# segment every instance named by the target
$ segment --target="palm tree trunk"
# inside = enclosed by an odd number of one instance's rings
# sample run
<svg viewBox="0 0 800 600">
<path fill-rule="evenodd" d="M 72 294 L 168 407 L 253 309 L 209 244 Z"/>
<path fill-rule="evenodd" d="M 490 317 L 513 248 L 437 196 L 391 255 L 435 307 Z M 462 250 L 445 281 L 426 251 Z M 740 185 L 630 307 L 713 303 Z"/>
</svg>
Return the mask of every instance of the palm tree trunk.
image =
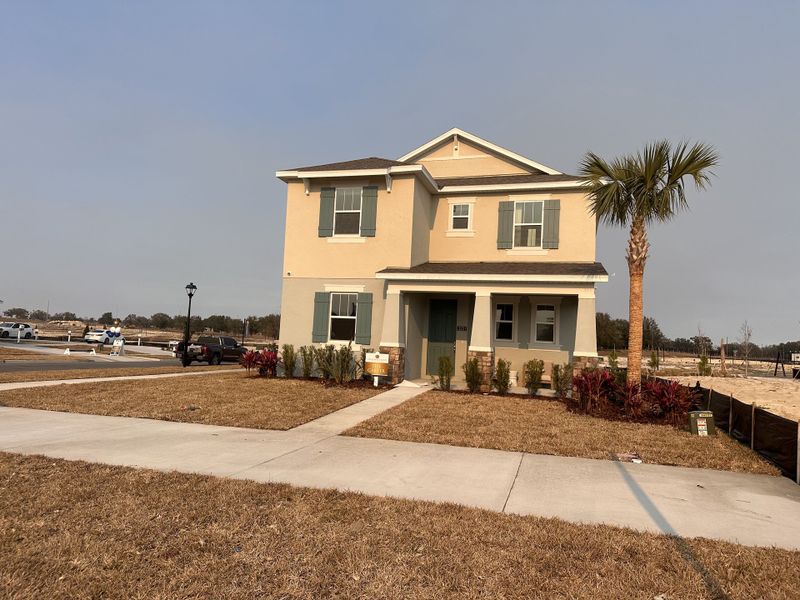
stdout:
<svg viewBox="0 0 800 600">
<path fill-rule="evenodd" d="M 642 218 L 636 217 L 631 225 L 627 256 L 630 286 L 629 293 L 629 329 L 627 382 L 637 384 L 641 383 L 641 366 L 643 339 L 643 278 L 645 265 L 649 248 L 645 223 Z"/>
</svg>

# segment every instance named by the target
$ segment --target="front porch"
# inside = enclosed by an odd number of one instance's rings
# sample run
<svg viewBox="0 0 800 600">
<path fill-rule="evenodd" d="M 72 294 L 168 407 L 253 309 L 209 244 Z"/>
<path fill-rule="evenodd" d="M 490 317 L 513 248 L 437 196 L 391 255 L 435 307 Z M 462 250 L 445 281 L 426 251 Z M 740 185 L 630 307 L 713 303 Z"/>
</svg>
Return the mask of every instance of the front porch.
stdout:
<svg viewBox="0 0 800 600">
<path fill-rule="evenodd" d="M 458 385 L 464 381 L 462 366 L 467 360 L 478 358 L 483 375 L 483 390 L 489 391 L 496 360 L 503 359 L 511 362 L 511 370 L 521 372 L 526 361 L 536 358 L 545 362 L 545 380 L 549 379 L 552 364 L 572 363 L 576 359 L 587 361 L 596 357 L 595 301 L 593 284 L 565 286 L 548 283 L 525 285 L 513 282 L 473 285 L 464 283 L 434 282 L 395 283 L 388 284 L 380 346 L 381 350 L 390 354 L 392 381 L 430 379 L 438 375 L 439 357 L 450 357 L 454 370 L 453 380 Z"/>
</svg>

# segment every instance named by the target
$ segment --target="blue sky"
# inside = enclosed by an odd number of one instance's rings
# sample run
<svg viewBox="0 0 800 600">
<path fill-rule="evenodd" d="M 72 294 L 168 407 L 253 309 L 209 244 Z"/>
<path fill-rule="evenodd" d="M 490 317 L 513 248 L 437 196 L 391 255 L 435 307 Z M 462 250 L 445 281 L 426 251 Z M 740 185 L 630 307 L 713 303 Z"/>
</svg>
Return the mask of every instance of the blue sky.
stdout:
<svg viewBox="0 0 800 600">
<path fill-rule="evenodd" d="M 735 338 L 742 320 L 749 319 L 758 343 L 800 338 L 800 279 L 792 272 L 800 225 L 800 210 L 791 181 L 800 126 L 800 81 L 797 77 L 799 4 L 718 2 L 438 2 L 434 3 L 224 2 L 0 2 L 0 217 L 25 227 L 2 227 L 0 254 L 5 274 L 0 290 L 4 305 L 70 310 L 81 314 L 183 312 L 185 283 L 193 279 L 200 288 L 195 300 L 199 313 L 257 314 L 279 310 L 285 185 L 273 177 L 276 169 L 374 155 L 395 158 L 455 125 L 557 169 L 573 173 L 587 149 L 609 156 L 633 151 L 655 138 L 702 140 L 716 145 L 723 159 L 710 192 L 691 195 L 692 211 L 651 232 L 652 251 L 646 274 L 645 309 L 670 337 L 694 335 L 699 324 L 709 336 Z M 598 291 L 598 308 L 622 317 L 627 314 L 627 272 L 624 258 L 625 232 L 600 228 L 597 256 L 615 276 Z"/>
</svg>

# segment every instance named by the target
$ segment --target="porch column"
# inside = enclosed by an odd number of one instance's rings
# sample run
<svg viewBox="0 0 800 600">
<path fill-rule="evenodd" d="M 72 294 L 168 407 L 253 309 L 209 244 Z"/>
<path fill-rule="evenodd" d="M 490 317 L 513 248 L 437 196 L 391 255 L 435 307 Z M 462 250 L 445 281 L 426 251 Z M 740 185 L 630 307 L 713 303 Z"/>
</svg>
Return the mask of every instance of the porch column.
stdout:
<svg viewBox="0 0 800 600">
<path fill-rule="evenodd" d="M 481 391 L 490 392 L 494 365 L 494 354 L 492 344 L 492 306 L 491 293 L 481 291 L 476 293 L 470 341 L 468 349 L 467 360 L 477 357 L 482 375 Z"/>
<path fill-rule="evenodd" d="M 389 354 L 389 379 L 392 384 L 400 383 L 404 379 L 405 355 L 405 339 L 404 310 L 401 293 L 395 290 L 391 290 L 387 293 L 384 305 L 384 313 L 381 338 L 379 345 L 379 352 Z"/>
<path fill-rule="evenodd" d="M 582 292 L 578 297 L 578 302 L 576 322 L 575 349 L 573 353 L 574 359 L 574 367 L 578 369 L 590 366 L 597 366 L 598 360 L 596 334 L 595 294 L 593 288 L 590 292 Z"/>
</svg>

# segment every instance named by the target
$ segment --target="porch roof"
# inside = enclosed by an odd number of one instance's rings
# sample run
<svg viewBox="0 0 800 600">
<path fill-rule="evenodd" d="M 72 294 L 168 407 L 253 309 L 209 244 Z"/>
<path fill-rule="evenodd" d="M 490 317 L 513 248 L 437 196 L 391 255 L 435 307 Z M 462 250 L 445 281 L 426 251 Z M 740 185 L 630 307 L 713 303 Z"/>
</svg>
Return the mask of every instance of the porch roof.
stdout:
<svg viewBox="0 0 800 600">
<path fill-rule="evenodd" d="M 375 274 L 378 278 L 390 280 L 440 280 L 463 281 L 510 281 L 599 282 L 608 280 L 608 273 L 600 262 L 542 262 L 526 261 L 524 262 L 428 262 L 407 268 L 387 268 Z"/>
</svg>

